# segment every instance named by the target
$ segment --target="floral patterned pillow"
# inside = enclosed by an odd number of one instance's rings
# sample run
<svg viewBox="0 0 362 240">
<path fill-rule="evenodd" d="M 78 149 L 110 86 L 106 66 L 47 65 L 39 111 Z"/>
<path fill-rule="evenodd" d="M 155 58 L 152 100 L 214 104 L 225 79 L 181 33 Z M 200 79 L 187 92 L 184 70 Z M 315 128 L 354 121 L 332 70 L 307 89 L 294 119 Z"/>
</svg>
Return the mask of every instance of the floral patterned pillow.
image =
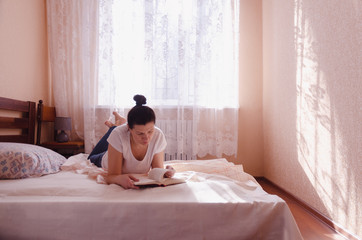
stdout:
<svg viewBox="0 0 362 240">
<path fill-rule="evenodd" d="M 49 149 L 40 146 L 28 144 L 16 143 L 7 143 L 0 143 L 0 179 L 14 179 L 32 177 L 37 177 L 48 174 L 55 173 L 60 171 L 60 166 L 66 161 L 65 157 Z"/>
</svg>

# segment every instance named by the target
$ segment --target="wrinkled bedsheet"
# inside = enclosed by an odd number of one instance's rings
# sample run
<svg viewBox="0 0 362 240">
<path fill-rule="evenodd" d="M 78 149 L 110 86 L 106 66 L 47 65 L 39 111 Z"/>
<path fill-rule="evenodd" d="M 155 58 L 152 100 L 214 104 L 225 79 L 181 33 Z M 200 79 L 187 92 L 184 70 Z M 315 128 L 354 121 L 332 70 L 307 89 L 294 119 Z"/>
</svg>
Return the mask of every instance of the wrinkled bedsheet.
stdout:
<svg viewBox="0 0 362 240">
<path fill-rule="evenodd" d="M 132 189 L 126 190 L 119 186 L 104 184 L 104 170 L 96 167 L 89 162 L 86 154 L 79 154 L 69 158 L 63 166 L 61 172 L 36 178 L 0 181 L 0 239 L 297 239 L 302 239 L 298 228 L 286 203 L 278 196 L 267 194 L 251 175 L 244 172 L 241 165 L 235 165 L 224 159 L 182 161 L 182 160 L 167 161 L 166 164 L 172 165 L 177 171 L 175 176 L 186 179 L 186 183 L 163 187 L 149 188 L 136 190 Z"/>
</svg>

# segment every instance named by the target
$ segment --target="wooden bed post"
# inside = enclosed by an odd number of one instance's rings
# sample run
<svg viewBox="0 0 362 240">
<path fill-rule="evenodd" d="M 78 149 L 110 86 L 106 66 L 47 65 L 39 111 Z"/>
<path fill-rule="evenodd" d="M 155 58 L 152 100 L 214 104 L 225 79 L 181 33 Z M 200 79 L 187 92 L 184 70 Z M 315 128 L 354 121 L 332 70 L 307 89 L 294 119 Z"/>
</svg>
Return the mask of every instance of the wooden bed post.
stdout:
<svg viewBox="0 0 362 240">
<path fill-rule="evenodd" d="M 28 143 L 34 144 L 35 136 L 35 102 L 28 101 L 29 107 L 28 117 L 29 119 L 29 123 L 27 131 L 28 137 Z"/>
<path fill-rule="evenodd" d="M 37 107 L 37 134 L 36 145 L 40 145 L 41 129 L 41 123 L 42 107 L 43 101 L 41 100 L 40 99 Z"/>
<path fill-rule="evenodd" d="M 41 142 L 41 133 L 42 123 L 45 122 L 53 122 L 55 121 L 56 113 L 55 107 L 44 106 L 42 99 L 41 101 L 40 99 L 38 104 L 37 111 L 37 121 L 38 125 L 37 134 L 37 139 L 36 143 L 37 145 L 41 145 L 40 140 Z M 56 131 L 54 129 L 54 141 L 55 139 L 55 133 Z"/>
</svg>

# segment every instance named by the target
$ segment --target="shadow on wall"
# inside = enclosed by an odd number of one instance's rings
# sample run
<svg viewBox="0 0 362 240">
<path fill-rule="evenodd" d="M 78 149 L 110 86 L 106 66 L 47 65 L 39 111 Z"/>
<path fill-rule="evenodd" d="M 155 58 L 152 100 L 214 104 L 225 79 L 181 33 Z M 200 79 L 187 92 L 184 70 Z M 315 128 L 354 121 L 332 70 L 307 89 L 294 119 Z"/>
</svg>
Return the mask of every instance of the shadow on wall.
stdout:
<svg viewBox="0 0 362 240">
<path fill-rule="evenodd" d="M 305 58 L 310 58 L 304 54 L 308 47 L 304 42 L 310 36 L 305 36 L 300 22 L 296 22 L 297 18 L 296 13 L 299 1 L 292 2 L 267 1 L 263 3 L 263 22 L 266 26 L 263 32 L 265 50 L 264 55 L 264 92 L 263 97 L 264 107 L 263 111 L 264 143 L 264 156 L 266 177 L 270 180 L 310 205 L 331 219 L 330 212 L 321 197 L 316 185 L 318 178 L 315 174 L 317 170 L 316 161 L 313 156 L 309 137 L 313 138 L 314 133 L 307 128 L 314 125 L 312 121 L 306 125 L 304 117 L 308 118 L 310 114 L 314 114 L 314 108 L 306 104 L 304 98 L 311 104 L 313 96 L 304 95 L 303 89 L 307 88 L 306 83 L 308 77 L 300 70 L 300 64 L 305 65 Z M 306 106 L 300 105 L 301 98 Z"/>
<path fill-rule="evenodd" d="M 361 39 L 359 30 L 361 26 L 358 22 L 361 18 L 361 10 L 357 1 L 334 1 L 296 0 L 294 8 L 295 42 L 296 60 L 296 133 L 298 161 L 316 192 L 320 201 L 312 200 L 312 205 L 324 213 L 336 222 L 358 235 L 362 235 L 361 229 L 358 228 L 358 220 L 362 218 L 360 205 L 362 180 L 359 172 L 361 168 L 360 150 L 358 145 L 361 141 L 361 103 L 360 48 L 358 48 L 358 39 Z"/>
</svg>

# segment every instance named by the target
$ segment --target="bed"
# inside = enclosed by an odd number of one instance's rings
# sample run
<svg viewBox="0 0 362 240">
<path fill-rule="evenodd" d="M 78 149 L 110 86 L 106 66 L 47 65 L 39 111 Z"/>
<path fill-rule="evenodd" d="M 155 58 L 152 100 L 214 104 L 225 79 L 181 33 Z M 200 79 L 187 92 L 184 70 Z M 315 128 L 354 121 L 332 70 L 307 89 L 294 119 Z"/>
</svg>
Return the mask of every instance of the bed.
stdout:
<svg viewBox="0 0 362 240">
<path fill-rule="evenodd" d="M 12 152 L 23 152 L 19 155 L 30 157 L 33 151 L 38 153 L 31 158 L 40 165 L 45 165 L 44 169 L 33 170 L 29 163 L 26 170 L 19 170 L 26 175 L 11 176 L 2 174 L 0 182 L 0 239 L 302 239 L 294 219 L 286 203 L 278 196 L 267 194 L 251 175 L 244 172 L 242 166 L 231 163 L 224 159 L 200 160 L 173 160 L 165 162 L 176 169 L 176 177 L 185 179 L 186 183 L 163 187 L 157 187 L 134 190 L 126 190 L 116 185 L 104 184 L 105 171 L 94 166 L 87 159 L 87 154 L 77 154 L 66 159 L 53 151 L 28 143 L 12 143 L 6 142 L 4 147 L 0 147 L 0 173 Z M 45 156 L 40 160 L 40 154 Z M 27 161 L 24 156 L 22 162 Z"/>
</svg>

